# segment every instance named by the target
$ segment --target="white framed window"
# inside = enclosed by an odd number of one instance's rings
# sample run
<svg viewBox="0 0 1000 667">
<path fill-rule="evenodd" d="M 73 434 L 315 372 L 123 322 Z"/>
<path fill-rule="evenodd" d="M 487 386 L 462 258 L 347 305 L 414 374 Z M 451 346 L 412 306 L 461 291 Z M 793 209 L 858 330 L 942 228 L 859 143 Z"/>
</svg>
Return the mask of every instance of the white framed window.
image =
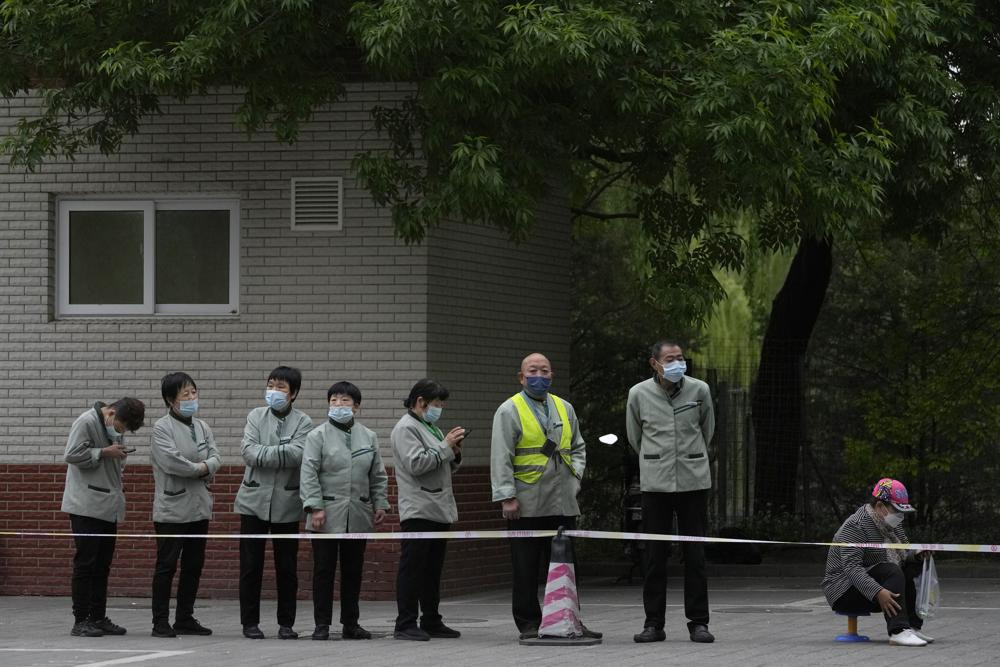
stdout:
<svg viewBox="0 0 1000 667">
<path fill-rule="evenodd" d="M 302 177 L 291 179 L 291 231 L 341 231 L 343 226 L 343 177 Z"/>
<path fill-rule="evenodd" d="M 62 200 L 58 202 L 56 291 L 59 316 L 214 315 L 238 313 L 239 202 L 234 200 L 163 200 Z"/>
</svg>

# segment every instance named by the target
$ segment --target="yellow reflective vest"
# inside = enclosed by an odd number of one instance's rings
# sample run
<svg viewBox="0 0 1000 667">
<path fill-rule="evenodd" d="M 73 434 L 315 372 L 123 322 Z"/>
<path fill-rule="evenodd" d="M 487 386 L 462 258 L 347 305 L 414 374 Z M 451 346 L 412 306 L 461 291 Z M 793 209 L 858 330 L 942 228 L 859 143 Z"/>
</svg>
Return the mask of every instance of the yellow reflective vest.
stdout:
<svg viewBox="0 0 1000 667">
<path fill-rule="evenodd" d="M 517 410 L 521 426 L 522 436 L 515 446 L 513 461 L 514 478 L 524 483 L 533 484 L 538 482 L 545 470 L 549 459 L 542 451 L 547 438 L 543 428 L 522 394 L 518 393 L 511 398 Z M 552 398 L 563 427 L 558 445 L 558 452 L 575 477 L 576 473 L 571 463 L 570 449 L 573 438 L 572 430 L 564 402 L 554 394 L 549 394 Z"/>
</svg>

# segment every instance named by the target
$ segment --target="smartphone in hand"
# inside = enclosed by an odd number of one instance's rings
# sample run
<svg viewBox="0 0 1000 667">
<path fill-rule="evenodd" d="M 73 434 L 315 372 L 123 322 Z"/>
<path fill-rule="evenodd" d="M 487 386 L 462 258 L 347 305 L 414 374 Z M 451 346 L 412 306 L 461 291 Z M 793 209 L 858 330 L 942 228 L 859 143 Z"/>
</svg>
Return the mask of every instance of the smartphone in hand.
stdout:
<svg viewBox="0 0 1000 667">
<path fill-rule="evenodd" d="M 462 439 L 463 440 L 469 436 L 473 429 L 470 427 L 466 427 L 463 432 Z"/>
</svg>

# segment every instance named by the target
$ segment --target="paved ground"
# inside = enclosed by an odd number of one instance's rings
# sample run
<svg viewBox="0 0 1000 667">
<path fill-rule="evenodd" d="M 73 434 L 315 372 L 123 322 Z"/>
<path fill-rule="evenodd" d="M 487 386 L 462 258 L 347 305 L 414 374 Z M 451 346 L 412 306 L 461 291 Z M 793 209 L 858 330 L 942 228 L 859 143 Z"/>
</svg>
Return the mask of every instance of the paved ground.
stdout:
<svg viewBox="0 0 1000 667">
<path fill-rule="evenodd" d="M 601 646 L 572 649 L 518 646 L 509 614 L 509 593 L 499 591 L 448 599 L 441 606 L 447 622 L 464 633 L 460 640 L 433 640 L 427 643 L 399 642 L 388 638 L 394 613 L 394 603 L 362 602 L 362 623 L 378 637 L 374 641 L 278 641 L 273 620 L 261 625 L 270 638 L 264 641 L 244 640 L 239 633 L 237 602 L 208 600 L 197 608 L 197 617 L 216 632 L 209 638 L 154 639 L 150 635 L 148 600 L 113 598 L 108 615 L 129 629 L 128 636 L 85 639 L 69 637 L 69 602 L 66 598 L 0 597 L 0 665 L 7 667 L 140 664 L 157 667 L 281 665 L 285 667 L 328 664 L 357 665 L 593 665 L 624 667 L 655 663 L 713 665 L 816 665 L 889 664 L 903 660 L 909 665 L 1000 665 L 1000 579 L 954 579 L 942 581 L 944 609 L 924 627 L 938 642 L 921 650 L 888 646 L 880 617 L 861 618 L 861 631 L 873 639 L 868 644 L 838 644 L 832 639 L 847 623 L 827 610 L 814 578 L 715 579 L 711 580 L 712 624 L 717 643 L 696 646 L 687 639 L 679 592 L 671 591 L 666 643 L 635 645 L 630 638 L 642 625 L 640 587 L 602 585 L 592 579 L 582 592 L 585 623 L 606 633 Z M 300 601 L 298 631 L 311 633 L 311 604 Z M 274 614 L 274 601 L 264 601 L 264 615 Z"/>
</svg>

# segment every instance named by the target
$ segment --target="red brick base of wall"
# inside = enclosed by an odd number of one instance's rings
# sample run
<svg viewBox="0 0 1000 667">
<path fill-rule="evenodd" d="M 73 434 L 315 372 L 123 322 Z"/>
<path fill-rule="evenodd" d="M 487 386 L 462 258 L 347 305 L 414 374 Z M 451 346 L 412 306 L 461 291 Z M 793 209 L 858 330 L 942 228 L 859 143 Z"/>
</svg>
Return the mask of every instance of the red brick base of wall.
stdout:
<svg viewBox="0 0 1000 667">
<path fill-rule="evenodd" d="M 66 466 L 56 464 L 0 464 L 0 531 L 70 532 L 69 517 L 60 511 Z M 4 536 L 0 538 L 0 595 L 69 595 L 74 548 L 71 538 Z M 449 544 L 442 584 L 443 594 L 456 594 L 510 585 L 509 545 L 503 540 L 454 540 Z M 472 466 L 461 469 L 453 480 L 460 518 L 455 530 L 489 530 L 505 528 L 498 506 L 490 502 L 489 468 Z M 111 595 L 149 597 L 155 558 L 155 540 L 147 538 L 118 539 L 108 588 Z M 204 598 L 237 598 L 239 566 L 238 540 L 229 539 L 209 540 L 199 593 Z M 153 477 L 149 465 L 127 466 L 124 480 L 127 503 L 127 519 L 118 526 L 119 533 L 152 534 Z M 362 591 L 364 600 L 394 599 L 394 584 L 399 554 L 399 541 L 368 541 Z M 209 529 L 212 533 L 238 534 L 240 517 L 232 511 L 234 497 L 243 476 L 243 466 L 225 466 L 217 474 L 212 488 L 215 495 L 215 514 Z M 299 543 L 299 598 L 311 598 L 312 553 L 309 544 Z M 399 530 L 394 476 L 390 468 L 390 501 L 394 511 L 379 529 L 388 532 Z M 273 566 L 268 548 L 263 597 L 274 598 Z"/>
</svg>

